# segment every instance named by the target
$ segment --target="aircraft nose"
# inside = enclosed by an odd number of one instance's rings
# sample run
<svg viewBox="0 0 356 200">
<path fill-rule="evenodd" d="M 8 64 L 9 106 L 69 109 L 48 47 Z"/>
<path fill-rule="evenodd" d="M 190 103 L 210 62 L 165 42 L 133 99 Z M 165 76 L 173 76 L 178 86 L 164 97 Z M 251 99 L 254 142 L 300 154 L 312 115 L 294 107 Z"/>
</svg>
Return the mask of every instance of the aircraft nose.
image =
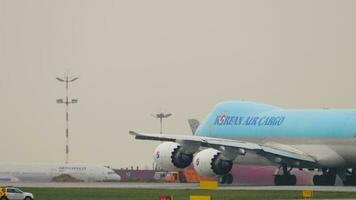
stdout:
<svg viewBox="0 0 356 200">
<path fill-rule="evenodd" d="M 119 181 L 121 180 L 121 177 L 117 174 L 114 175 L 114 180 Z"/>
</svg>

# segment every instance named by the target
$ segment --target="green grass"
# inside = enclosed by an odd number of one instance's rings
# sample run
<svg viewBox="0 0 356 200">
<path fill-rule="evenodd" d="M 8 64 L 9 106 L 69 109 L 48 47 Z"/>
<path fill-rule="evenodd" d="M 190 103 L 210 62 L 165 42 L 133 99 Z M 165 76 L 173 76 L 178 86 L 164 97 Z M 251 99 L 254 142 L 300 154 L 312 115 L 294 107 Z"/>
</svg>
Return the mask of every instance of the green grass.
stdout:
<svg viewBox="0 0 356 200">
<path fill-rule="evenodd" d="M 23 188 L 24 190 L 32 193 L 35 195 L 35 199 L 42 200 L 116 200 L 120 199 L 129 200 L 158 200 L 160 195 L 165 194 L 174 196 L 174 200 L 189 200 L 189 195 L 211 195 L 213 200 L 235 200 L 239 199 L 246 200 L 265 199 L 263 200 L 276 199 L 301 199 L 301 191 L 264 191 L 230 190 L 218 190 L 214 191 L 202 190 L 171 190 L 149 189 L 101 189 L 79 188 L 74 189 L 70 188 Z M 356 192 L 314 192 L 314 199 L 320 199 L 347 198 L 349 199 L 356 198 Z"/>
</svg>

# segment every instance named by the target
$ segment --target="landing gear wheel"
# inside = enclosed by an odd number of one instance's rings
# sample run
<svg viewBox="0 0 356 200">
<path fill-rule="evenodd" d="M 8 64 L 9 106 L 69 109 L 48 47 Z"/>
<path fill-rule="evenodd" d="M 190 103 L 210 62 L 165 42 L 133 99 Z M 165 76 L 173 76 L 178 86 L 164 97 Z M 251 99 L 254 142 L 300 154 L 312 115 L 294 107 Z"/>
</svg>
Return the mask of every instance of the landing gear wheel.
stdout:
<svg viewBox="0 0 356 200">
<path fill-rule="evenodd" d="M 325 186 L 331 186 L 335 184 L 335 177 L 330 176 L 326 175 L 316 175 L 313 177 L 313 181 L 314 185 Z"/>
<path fill-rule="evenodd" d="M 226 178 L 227 177 L 224 176 L 220 177 L 219 183 L 221 184 L 225 184 L 226 182 Z"/>
<path fill-rule="evenodd" d="M 294 175 L 290 175 L 289 180 L 289 185 L 296 185 L 297 181 L 296 176 Z"/>
<path fill-rule="evenodd" d="M 356 186 L 356 175 L 348 175 L 347 177 L 346 175 L 346 180 L 343 181 L 344 185 L 347 186 Z"/>
<path fill-rule="evenodd" d="M 352 171 L 346 170 L 346 172 L 347 174 L 344 181 L 343 182 L 345 186 L 356 186 L 356 170 L 355 168 L 351 170 Z"/>
<path fill-rule="evenodd" d="M 222 184 L 232 184 L 233 182 L 233 178 L 232 174 L 228 173 L 230 174 L 223 175 L 225 176 L 220 177 L 219 183 Z"/>
<path fill-rule="evenodd" d="M 321 185 L 321 178 L 320 177 L 322 176 L 318 175 L 314 175 L 313 178 L 313 184 L 316 185 Z"/>
<path fill-rule="evenodd" d="M 233 182 L 233 178 L 232 174 L 228 173 L 230 174 L 225 175 L 225 179 L 227 184 L 232 184 Z"/>
<path fill-rule="evenodd" d="M 297 181 L 297 179 L 295 175 L 291 175 L 290 173 L 293 168 L 292 167 L 288 169 L 287 165 L 283 164 L 282 163 L 283 174 L 281 175 L 277 174 L 276 176 L 275 174 L 274 181 L 275 185 L 296 185 Z"/>
<path fill-rule="evenodd" d="M 324 169 L 322 175 L 314 175 L 313 180 L 314 185 L 323 186 L 331 186 L 335 185 L 336 177 L 336 171 L 334 170 L 329 169 L 329 170 Z"/>
<path fill-rule="evenodd" d="M 296 177 L 297 176 L 288 174 L 286 175 L 275 175 L 274 181 L 275 185 L 296 185 L 297 181 Z"/>
<path fill-rule="evenodd" d="M 283 176 L 279 175 L 275 175 L 274 178 L 274 184 L 277 185 L 282 185 L 282 178 L 281 177 Z"/>
</svg>

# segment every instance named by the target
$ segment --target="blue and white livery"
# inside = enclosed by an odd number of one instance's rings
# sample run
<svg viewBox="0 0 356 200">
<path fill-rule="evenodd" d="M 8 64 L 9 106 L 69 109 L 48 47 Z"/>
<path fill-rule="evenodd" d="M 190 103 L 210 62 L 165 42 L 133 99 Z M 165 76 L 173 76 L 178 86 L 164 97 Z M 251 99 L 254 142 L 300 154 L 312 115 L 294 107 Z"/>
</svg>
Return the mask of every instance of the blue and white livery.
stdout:
<svg viewBox="0 0 356 200">
<path fill-rule="evenodd" d="M 215 176 L 220 178 L 221 182 L 231 183 L 233 178 L 229 172 L 234 164 L 255 164 L 280 166 L 283 173 L 275 175 L 275 185 L 296 185 L 296 177 L 290 173 L 292 168 L 307 169 L 311 170 L 318 169 L 322 175 L 315 175 L 313 179 L 315 185 L 334 185 L 337 174 L 342 179 L 345 185 L 356 185 L 356 109 L 286 109 L 261 103 L 241 101 L 230 101 L 217 104 L 213 110 L 194 132 L 194 136 L 182 135 L 167 135 L 140 133 L 130 131 L 137 139 L 167 141 L 158 146 L 155 151 L 155 155 L 160 154 L 154 160 L 164 169 L 168 170 L 181 169 L 193 164 L 197 172 L 203 176 Z"/>
</svg>

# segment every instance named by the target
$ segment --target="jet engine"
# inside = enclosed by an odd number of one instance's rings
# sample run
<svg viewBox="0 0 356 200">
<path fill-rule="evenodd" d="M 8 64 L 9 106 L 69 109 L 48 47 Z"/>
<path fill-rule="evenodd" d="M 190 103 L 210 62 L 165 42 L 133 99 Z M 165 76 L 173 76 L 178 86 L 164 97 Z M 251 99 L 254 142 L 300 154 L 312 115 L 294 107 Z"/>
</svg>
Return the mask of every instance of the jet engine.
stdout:
<svg viewBox="0 0 356 200">
<path fill-rule="evenodd" d="M 191 154 L 185 153 L 183 147 L 177 143 L 171 142 L 165 142 L 159 145 L 158 145 L 154 152 L 154 159 L 157 164 L 163 169 L 169 171 L 186 168 L 190 165 L 193 159 L 193 154 Z"/>
<path fill-rule="evenodd" d="M 228 174 L 231 170 L 233 165 L 233 161 L 231 160 L 224 159 L 221 152 L 217 150 L 210 148 L 203 150 L 198 153 L 194 156 L 193 164 L 195 169 L 200 176 L 207 177 L 213 177 L 217 175 L 224 175 Z"/>
</svg>

